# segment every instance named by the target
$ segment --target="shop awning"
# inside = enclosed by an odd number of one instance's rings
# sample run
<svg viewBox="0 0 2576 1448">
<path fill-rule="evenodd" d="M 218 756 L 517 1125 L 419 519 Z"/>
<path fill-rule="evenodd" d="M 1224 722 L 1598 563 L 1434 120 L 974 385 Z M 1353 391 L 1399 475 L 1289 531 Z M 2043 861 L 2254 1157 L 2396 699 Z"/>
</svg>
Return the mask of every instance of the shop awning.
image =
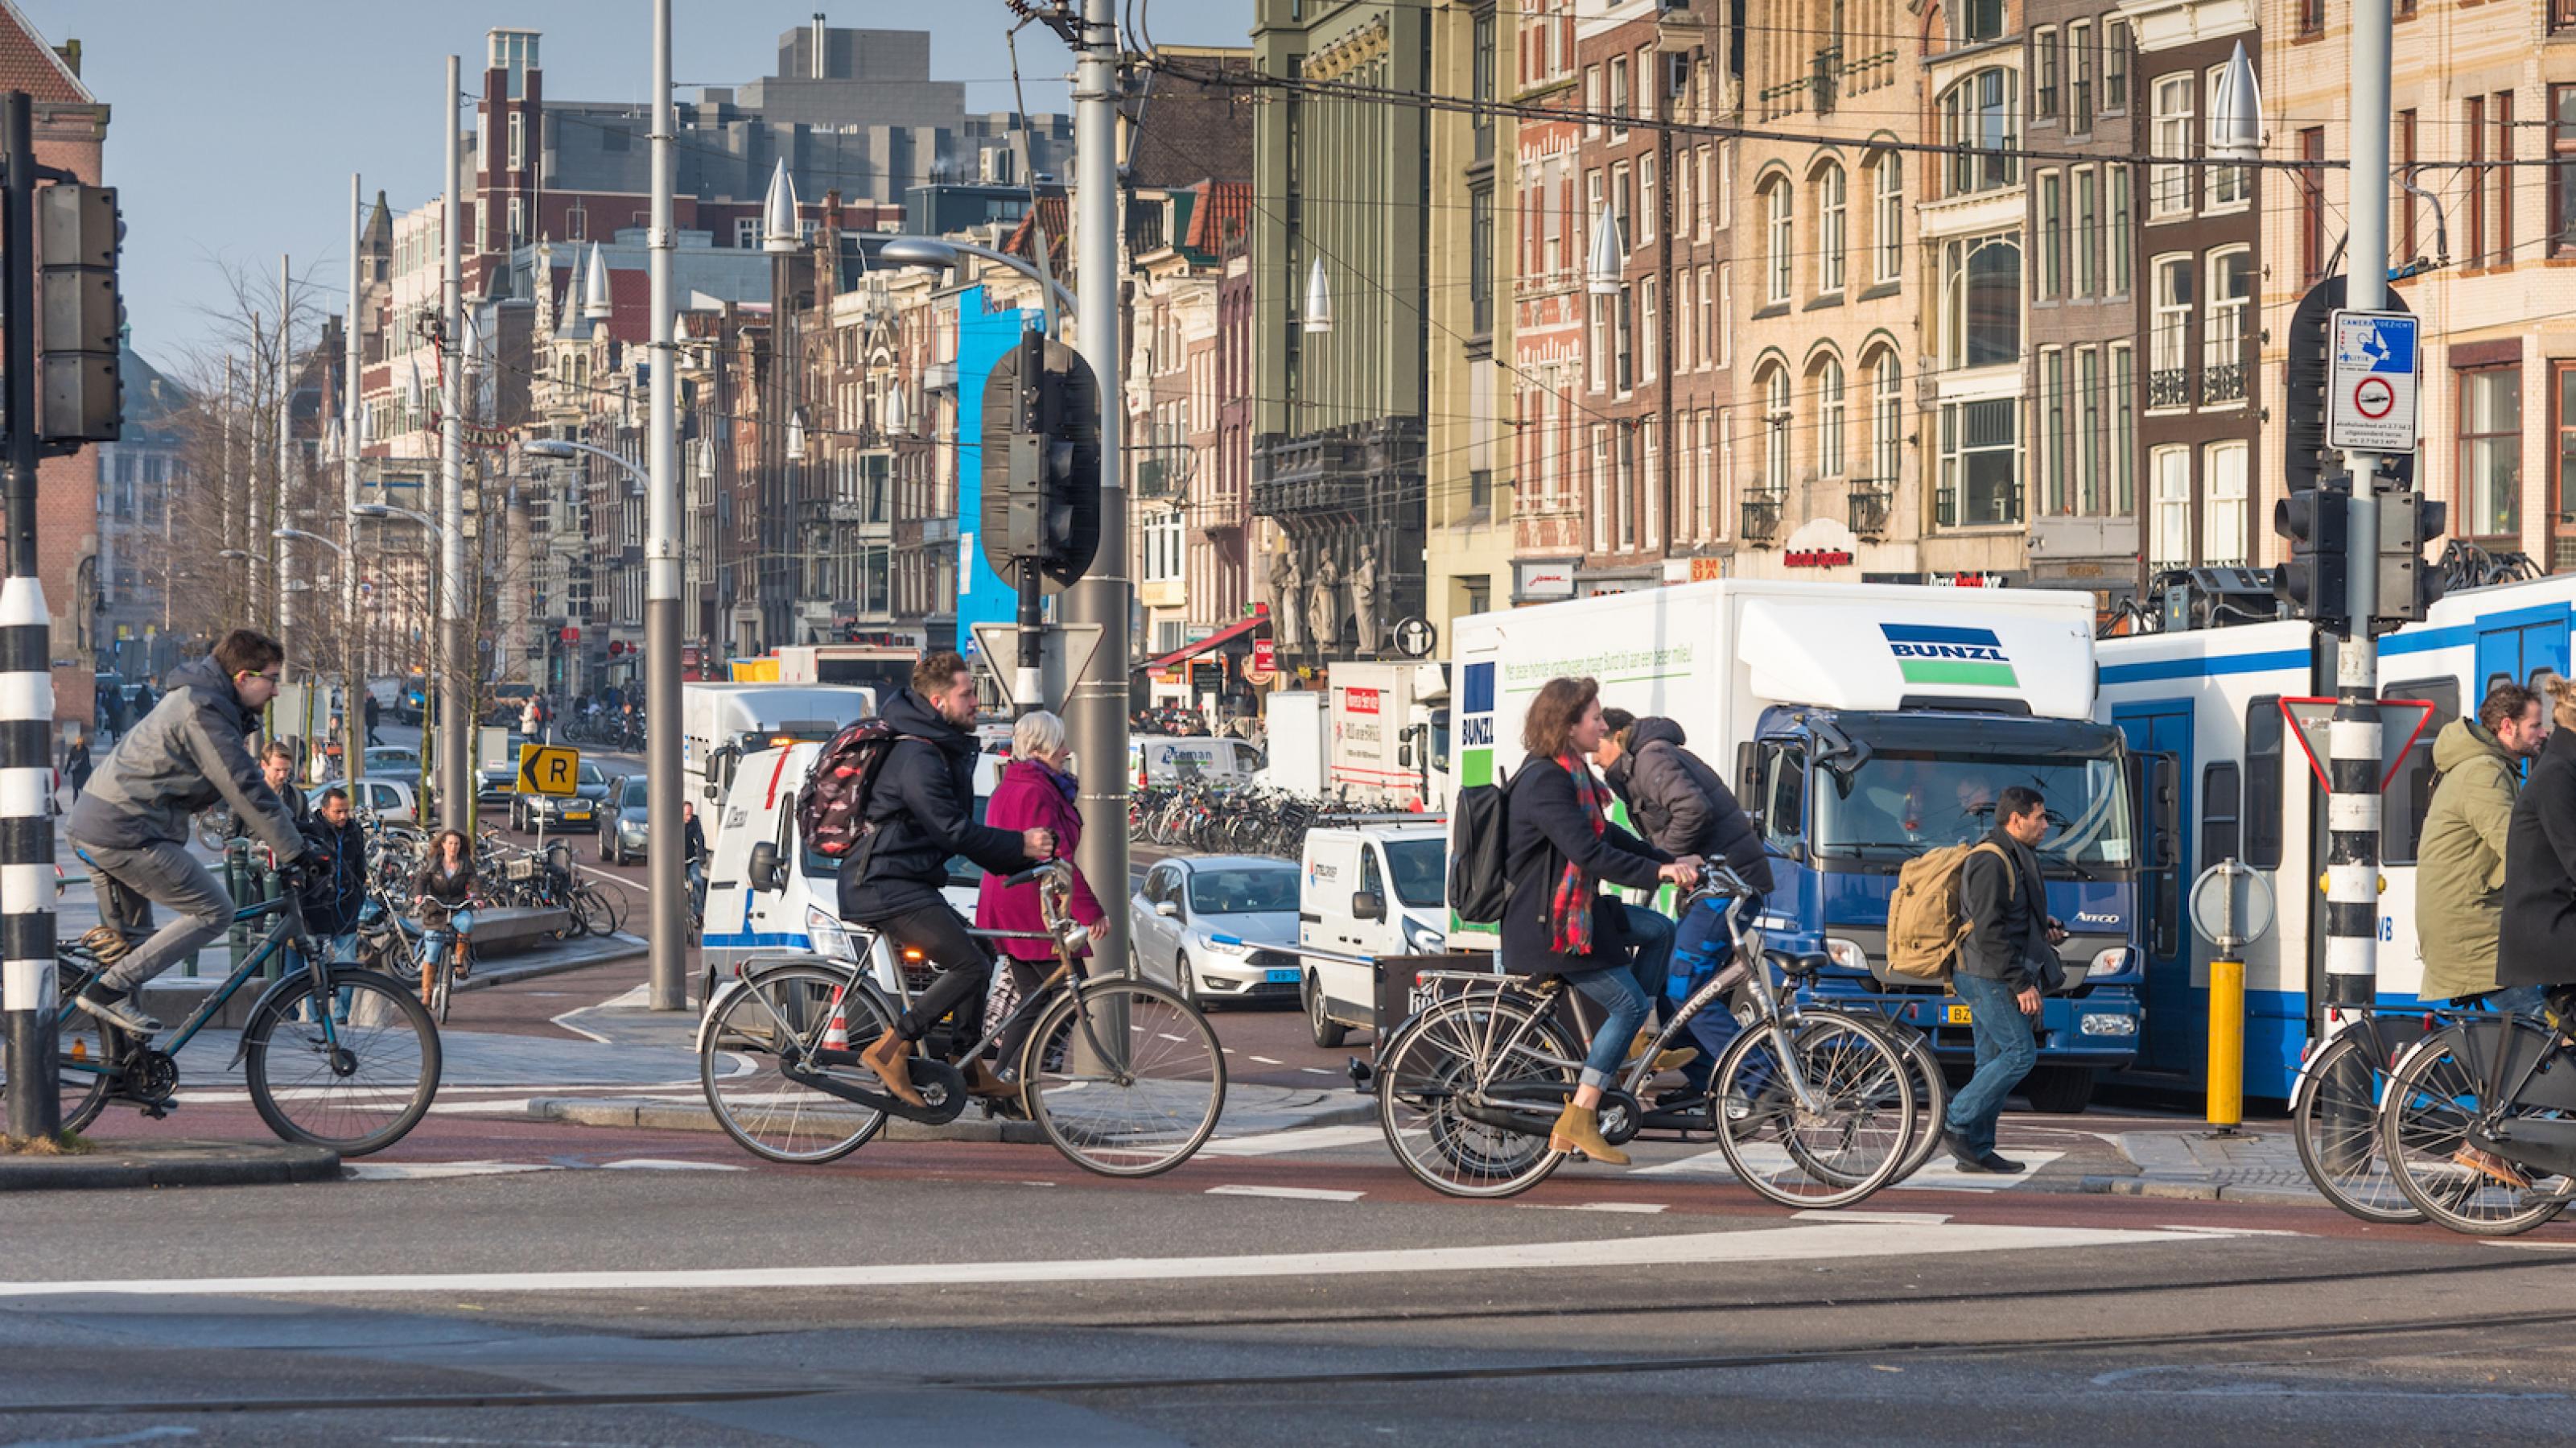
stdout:
<svg viewBox="0 0 2576 1448">
<path fill-rule="evenodd" d="M 1135 665 L 1138 671 L 1161 670 L 1171 668 L 1252 632 L 1269 626 L 1271 617 L 1265 612 L 1229 626 L 1161 657 Z"/>
</svg>

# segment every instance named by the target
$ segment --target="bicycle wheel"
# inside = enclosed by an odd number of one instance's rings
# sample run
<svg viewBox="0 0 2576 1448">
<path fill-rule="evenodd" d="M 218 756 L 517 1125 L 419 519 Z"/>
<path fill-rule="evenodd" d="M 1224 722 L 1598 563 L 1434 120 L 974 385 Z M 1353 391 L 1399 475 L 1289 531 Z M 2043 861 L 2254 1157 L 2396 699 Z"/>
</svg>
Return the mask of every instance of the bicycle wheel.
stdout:
<svg viewBox="0 0 2576 1448">
<path fill-rule="evenodd" d="M 576 907 L 586 914 L 590 922 L 591 933 L 603 936 L 611 935 L 622 929 L 625 916 L 621 891 L 603 890 L 595 885 L 584 884 L 575 895 Z"/>
<path fill-rule="evenodd" d="M 1436 1003 L 1399 1031 L 1381 1052 L 1376 1077 L 1381 1125 L 1392 1152 L 1415 1178 L 1447 1196 L 1495 1199 L 1520 1194 L 1544 1180 L 1566 1158 L 1550 1149 L 1546 1124 L 1556 1115 L 1558 1093 L 1569 1098 L 1579 1079 L 1578 1055 L 1552 1020 L 1530 1021 L 1531 1005 L 1519 999 L 1478 993 Z M 1495 1122 L 1481 1102 L 1499 1098 L 1536 1119 L 1534 1133 Z"/>
<path fill-rule="evenodd" d="M 339 968 L 330 973 L 317 1001 L 310 980 L 300 981 L 248 1024 L 243 1036 L 244 1064 L 251 1100 L 264 1121 L 282 1138 L 332 1148 L 345 1157 L 372 1154 L 396 1143 L 425 1115 L 435 1096 L 442 1068 L 441 1044 L 428 1010 L 399 982 L 373 972 Z M 341 991 L 351 997 L 345 1019 L 325 1028 Z"/>
<path fill-rule="evenodd" d="M 2512 1018 L 2493 1028 L 2499 1039 L 2472 1050 L 2467 1029 L 2457 1024 L 2438 1032 L 2409 1054 L 2392 1073 L 2381 1115 L 2382 1145 L 2392 1176 L 2405 1197 L 2430 1220 L 2455 1232 L 2483 1236 L 2509 1236 L 2528 1231 L 2558 1216 L 2568 1203 L 2505 1185 L 2457 1159 L 2467 1147 L 2463 1133 L 2491 1117 L 2507 1120 L 2546 1113 L 2512 1103 L 2492 1114 L 2485 1102 L 2488 1052 L 2499 1049 L 2505 1031 L 2532 1038 L 2515 1042 L 2516 1057 L 2546 1049 L 2546 1034 L 2526 1020 Z"/>
<path fill-rule="evenodd" d="M 1109 1176 L 1140 1177 L 1160 1173 L 1188 1159 L 1213 1134 L 1226 1094 L 1222 1050 L 1206 1018 L 1168 989 L 1119 977 L 1082 984 L 1078 1001 L 1069 991 L 1047 1007 L 1024 1048 L 1020 1074 L 1030 1115 L 1062 1154 L 1087 1170 Z"/>
<path fill-rule="evenodd" d="M 66 972 L 57 1009 L 56 1038 L 56 1090 L 61 1130 L 66 1133 L 81 1131 L 101 1114 L 110 1096 L 110 1079 L 105 1070 L 125 1041 L 111 1038 L 110 1033 L 96 1018 L 68 1004 L 89 977 Z M 0 1059 L 0 1120 L 5 1120 L 5 1106 L 11 1086 L 5 1059 Z"/>
<path fill-rule="evenodd" d="M 436 1023 L 443 1026 L 449 1019 L 454 983 L 455 963 L 451 960 L 442 959 L 432 970 L 432 988 L 431 1013 Z"/>
<path fill-rule="evenodd" d="M 1909 1069 L 1878 1031 L 1843 1016 L 1811 1016 L 1791 1026 L 1776 1022 L 1753 1027 L 1728 1048 L 1716 1071 L 1719 1100 L 1749 1102 L 1745 1116 L 1720 1112 L 1719 1143 L 1731 1169 L 1750 1189 L 1779 1204 L 1799 1208 L 1831 1208 L 1862 1200 L 1888 1182 L 1903 1163 L 1917 1125 Z M 1778 1042 L 1787 1038 L 1815 1109 L 1800 1105 L 1783 1078 Z"/>
<path fill-rule="evenodd" d="M 1906 1065 L 1914 1102 L 1909 1143 L 1891 1182 L 1902 1182 L 1923 1168 L 1940 1149 L 1948 1095 L 1947 1080 L 1924 1032 L 1899 1022 L 1885 1022 L 1878 1025 Z"/>
<path fill-rule="evenodd" d="M 781 1061 L 804 1058 L 826 1042 L 836 999 L 844 999 L 847 975 L 812 965 L 789 965 L 762 972 L 720 998 L 703 1034 L 700 1055 L 701 1088 L 720 1127 L 747 1151 L 774 1162 L 812 1164 L 832 1161 L 860 1147 L 883 1128 L 887 1114 L 786 1078 L 779 1069 Z M 864 1050 L 892 1028 L 892 1018 L 874 994 L 863 991 L 845 998 L 844 1017 L 851 1051 Z M 875 1077 L 863 1067 L 830 1068 L 830 1075 L 875 1089 Z"/>
<path fill-rule="evenodd" d="M 2291 1104 L 2298 1157 L 2312 1184 L 2333 1206 L 2362 1221 L 2390 1224 L 2416 1224 L 2426 1219 L 2401 1189 L 2381 1148 L 2384 1138 L 2380 1117 L 2389 1072 L 2378 1058 L 2375 1033 L 2366 1029 L 2341 1031 L 2326 1043 L 2299 1081 Z"/>
</svg>

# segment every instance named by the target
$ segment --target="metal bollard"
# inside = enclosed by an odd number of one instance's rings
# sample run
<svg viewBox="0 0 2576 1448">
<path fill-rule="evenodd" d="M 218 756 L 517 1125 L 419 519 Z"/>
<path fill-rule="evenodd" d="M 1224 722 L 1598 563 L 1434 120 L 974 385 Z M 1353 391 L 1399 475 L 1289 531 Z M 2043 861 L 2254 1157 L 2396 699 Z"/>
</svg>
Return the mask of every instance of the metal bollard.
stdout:
<svg viewBox="0 0 2576 1448">
<path fill-rule="evenodd" d="M 2209 1013 L 2207 1059 L 2207 1122 L 2221 1134 L 2233 1134 L 2242 1122 L 2245 979 L 2245 964 L 2239 960 L 2213 960 L 2209 966 Z"/>
<path fill-rule="evenodd" d="M 237 841 L 226 844 L 224 860 L 225 885 L 228 896 L 238 906 L 250 897 L 251 881 L 246 844 Z M 228 972 L 238 970 L 250 947 L 250 931 L 246 924 L 235 922 L 227 932 L 228 952 Z"/>
</svg>

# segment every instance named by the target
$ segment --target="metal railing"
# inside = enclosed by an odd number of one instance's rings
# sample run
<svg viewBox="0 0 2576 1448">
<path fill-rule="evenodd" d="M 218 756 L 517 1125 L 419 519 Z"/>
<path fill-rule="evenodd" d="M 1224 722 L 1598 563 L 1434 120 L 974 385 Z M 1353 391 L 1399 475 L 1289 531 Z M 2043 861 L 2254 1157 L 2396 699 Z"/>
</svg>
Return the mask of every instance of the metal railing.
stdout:
<svg viewBox="0 0 2576 1448">
<path fill-rule="evenodd" d="M 1741 534 L 1748 541 L 1768 544 L 1779 536 L 1785 502 L 1785 489 L 1754 489 L 1746 492 L 1741 501 Z"/>
<path fill-rule="evenodd" d="M 1894 484 L 1892 479 L 1859 478 L 1850 481 L 1848 496 L 1848 526 L 1856 536 L 1872 539 L 1883 537 L 1891 521 Z"/>
<path fill-rule="evenodd" d="M 2207 365 L 2202 371 L 2202 403 L 2206 405 L 2244 400 L 2247 394 L 2246 367 L 2240 362 Z"/>
<path fill-rule="evenodd" d="M 2185 368 L 2163 368 L 2149 370 L 2147 404 L 2148 409 L 2188 407 L 2192 404 L 2189 369 Z"/>
</svg>

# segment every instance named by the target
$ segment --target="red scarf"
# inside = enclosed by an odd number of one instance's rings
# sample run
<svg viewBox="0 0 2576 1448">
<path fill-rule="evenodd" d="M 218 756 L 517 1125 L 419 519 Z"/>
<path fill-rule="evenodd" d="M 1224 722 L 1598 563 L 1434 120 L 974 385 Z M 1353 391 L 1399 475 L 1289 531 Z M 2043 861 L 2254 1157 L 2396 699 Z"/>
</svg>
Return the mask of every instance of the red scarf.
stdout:
<svg viewBox="0 0 2576 1448">
<path fill-rule="evenodd" d="M 1589 955 L 1595 942 L 1592 902 L 1598 893 L 1597 881 L 1569 858 L 1551 899 L 1551 949 L 1558 954 Z M 1608 826 L 1601 789 L 1587 763 L 1572 754 L 1562 754 L 1554 761 L 1570 775 L 1578 802 L 1596 839 L 1604 834 Z"/>
</svg>

